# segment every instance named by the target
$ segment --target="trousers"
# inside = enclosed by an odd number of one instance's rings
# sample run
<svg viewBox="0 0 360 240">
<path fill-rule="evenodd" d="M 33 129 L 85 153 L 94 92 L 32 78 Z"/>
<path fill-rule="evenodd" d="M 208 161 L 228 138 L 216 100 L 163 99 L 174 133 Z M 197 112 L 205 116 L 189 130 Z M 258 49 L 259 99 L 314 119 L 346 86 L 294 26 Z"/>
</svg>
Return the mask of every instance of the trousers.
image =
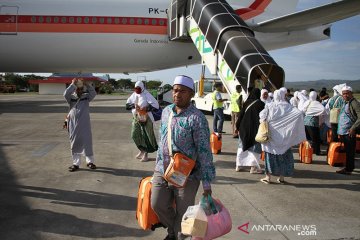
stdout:
<svg viewBox="0 0 360 240">
<path fill-rule="evenodd" d="M 186 211 L 188 207 L 195 204 L 195 198 L 201 181 L 194 179 L 188 179 L 184 188 L 178 188 L 170 184 L 163 178 L 161 173 L 157 172 L 154 172 L 152 185 L 151 200 L 151 205 L 153 209 L 159 218 L 160 222 L 167 227 L 168 235 L 176 237 L 178 239 L 183 239 L 181 233 L 181 223 L 182 217 Z"/>
</svg>

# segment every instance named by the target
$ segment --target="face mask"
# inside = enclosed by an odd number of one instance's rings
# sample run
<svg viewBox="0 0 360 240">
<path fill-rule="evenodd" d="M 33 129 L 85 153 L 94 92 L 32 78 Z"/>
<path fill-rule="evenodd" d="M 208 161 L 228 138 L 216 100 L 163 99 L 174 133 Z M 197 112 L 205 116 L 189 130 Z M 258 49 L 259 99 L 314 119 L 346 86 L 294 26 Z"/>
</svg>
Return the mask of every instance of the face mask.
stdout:
<svg viewBox="0 0 360 240">
<path fill-rule="evenodd" d="M 141 94 L 142 91 L 141 88 L 135 88 L 135 93 L 140 94 Z"/>
</svg>

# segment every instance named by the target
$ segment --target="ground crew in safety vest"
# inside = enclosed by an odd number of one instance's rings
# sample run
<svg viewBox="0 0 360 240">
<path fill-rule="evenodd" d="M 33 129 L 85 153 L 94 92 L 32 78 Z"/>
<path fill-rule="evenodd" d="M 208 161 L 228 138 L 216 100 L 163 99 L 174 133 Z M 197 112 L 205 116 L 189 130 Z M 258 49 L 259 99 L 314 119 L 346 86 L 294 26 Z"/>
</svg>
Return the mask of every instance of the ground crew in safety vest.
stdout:
<svg viewBox="0 0 360 240">
<path fill-rule="evenodd" d="M 232 133 L 234 138 L 236 138 L 238 137 L 238 133 L 236 129 L 236 123 L 238 119 L 240 112 L 242 104 L 242 100 L 241 93 L 242 89 L 241 85 L 237 85 L 236 87 L 236 91 L 231 95 L 231 104 L 230 102 L 231 115 Z"/>
<path fill-rule="evenodd" d="M 222 99 L 221 92 L 222 88 L 222 84 L 220 83 L 216 83 L 214 87 L 215 87 L 215 91 L 212 93 L 213 107 L 214 114 L 213 127 L 213 131 L 218 134 L 221 135 L 221 133 L 225 133 L 221 130 L 223 130 L 224 116 L 223 109 L 224 111 L 223 102 L 227 100 L 228 99 Z"/>
</svg>

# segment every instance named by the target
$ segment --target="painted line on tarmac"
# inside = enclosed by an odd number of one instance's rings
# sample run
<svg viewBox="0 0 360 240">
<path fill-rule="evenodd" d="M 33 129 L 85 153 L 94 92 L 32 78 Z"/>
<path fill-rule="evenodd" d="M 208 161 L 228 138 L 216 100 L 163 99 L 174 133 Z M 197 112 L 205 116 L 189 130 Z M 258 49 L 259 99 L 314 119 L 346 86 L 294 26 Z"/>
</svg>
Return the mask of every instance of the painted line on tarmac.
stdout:
<svg viewBox="0 0 360 240">
<path fill-rule="evenodd" d="M 32 152 L 32 156 L 35 157 L 42 157 L 46 155 L 47 154 L 58 145 L 58 143 L 52 142 L 53 143 L 49 143 L 44 145 L 38 149 Z"/>
</svg>

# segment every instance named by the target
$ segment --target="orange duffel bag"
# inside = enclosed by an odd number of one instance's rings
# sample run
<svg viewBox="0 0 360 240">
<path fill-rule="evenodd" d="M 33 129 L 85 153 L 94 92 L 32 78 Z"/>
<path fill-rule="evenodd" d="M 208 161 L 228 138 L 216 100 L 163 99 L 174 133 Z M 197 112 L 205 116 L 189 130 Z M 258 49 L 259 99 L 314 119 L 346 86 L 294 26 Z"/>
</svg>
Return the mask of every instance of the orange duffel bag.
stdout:
<svg viewBox="0 0 360 240">
<path fill-rule="evenodd" d="M 158 217 L 151 207 L 151 200 L 152 176 L 151 176 L 143 178 L 140 182 L 138 193 L 137 207 L 136 214 L 136 218 L 140 227 L 145 230 L 149 230 L 149 229 L 153 230 L 160 225 L 161 225 L 159 221 Z"/>
<path fill-rule="evenodd" d="M 299 147 L 300 162 L 306 163 L 307 164 L 311 164 L 312 162 L 313 149 L 308 141 L 305 141 L 301 143 Z"/>
<path fill-rule="evenodd" d="M 329 165 L 334 166 L 341 166 L 346 164 L 346 153 L 344 148 L 344 144 L 340 142 L 331 142 L 330 145 L 327 157 L 327 161 Z"/>
<path fill-rule="evenodd" d="M 195 161 L 180 153 L 176 153 L 173 157 L 171 157 L 169 165 L 166 170 L 163 177 L 168 182 L 176 186 L 177 187 L 184 187 L 188 178 L 188 177 L 191 173 L 195 165 Z"/>
</svg>

